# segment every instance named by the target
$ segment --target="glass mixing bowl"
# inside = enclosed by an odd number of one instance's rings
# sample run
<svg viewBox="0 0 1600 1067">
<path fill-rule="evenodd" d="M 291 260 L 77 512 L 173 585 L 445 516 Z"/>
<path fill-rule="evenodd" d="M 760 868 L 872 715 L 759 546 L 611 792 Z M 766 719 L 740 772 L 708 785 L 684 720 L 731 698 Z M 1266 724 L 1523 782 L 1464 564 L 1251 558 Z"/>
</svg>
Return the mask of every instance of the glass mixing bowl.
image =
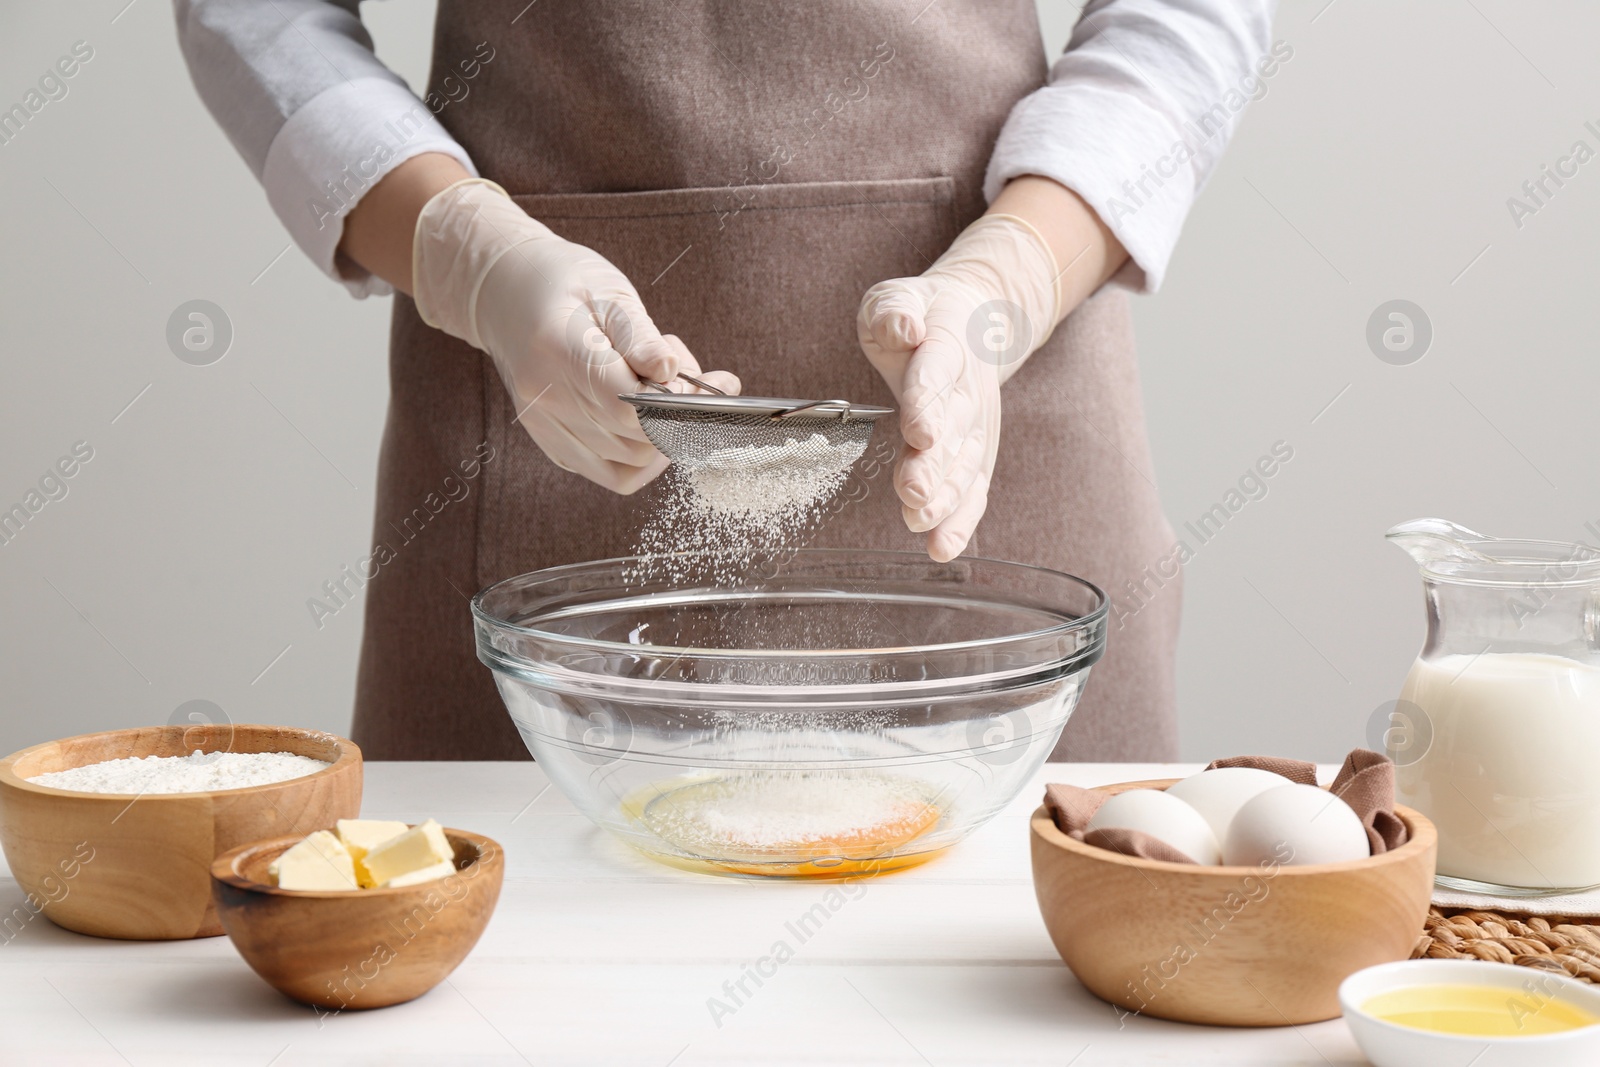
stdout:
<svg viewBox="0 0 1600 1067">
<path fill-rule="evenodd" d="M 832 876 L 879 872 L 922 862 L 949 848 L 1011 801 L 1049 755 L 1105 645 L 1107 600 L 1090 582 L 1055 571 L 979 558 L 939 564 L 913 553 L 817 549 L 793 553 L 747 584 L 732 588 L 663 578 L 660 562 L 617 559 L 552 568 L 501 581 L 473 599 L 477 648 L 528 748 L 552 781 L 594 822 L 656 859 L 693 869 L 753 875 Z"/>
</svg>

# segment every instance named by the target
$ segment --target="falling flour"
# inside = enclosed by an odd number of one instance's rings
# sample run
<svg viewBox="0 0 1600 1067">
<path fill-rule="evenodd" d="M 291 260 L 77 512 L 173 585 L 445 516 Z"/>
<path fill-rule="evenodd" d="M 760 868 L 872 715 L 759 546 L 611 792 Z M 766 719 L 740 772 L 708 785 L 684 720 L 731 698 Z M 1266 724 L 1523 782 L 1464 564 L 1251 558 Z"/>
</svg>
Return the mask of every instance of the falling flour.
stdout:
<svg viewBox="0 0 1600 1067">
<path fill-rule="evenodd" d="M 186 756 L 166 757 L 153 756 L 121 758 L 44 774 L 27 779 L 31 784 L 58 789 L 98 793 L 141 794 L 171 794 L 234 789 L 265 785 L 305 776 L 326 769 L 331 763 L 286 752 L 244 753 L 203 753 L 198 750 Z"/>
<path fill-rule="evenodd" d="M 798 711 L 750 706 L 711 711 L 706 748 L 729 766 L 745 761 L 763 769 L 714 776 L 690 775 L 655 783 L 630 815 L 682 855 L 715 863 L 839 863 L 883 857 L 930 832 L 944 816 L 933 792 L 913 779 L 865 772 L 787 769 L 797 764 L 841 760 L 846 749 L 880 741 L 892 717 L 865 708 L 835 711 L 807 706 Z M 639 542 L 638 561 L 627 578 L 682 590 L 699 581 L 715 587 L 760 587 L 768 563 L 783 564 L 786 552 L 803 546 L 831 515 L 833 501 L 855 498 L 842 491 L 867 443 L 862 440 L 833 441 L 818 433 L 773 444 L 741 445 L 676 460 L 665 476 Z M 746 649 L 872 647 L 878 636 L 842 601 L 824 619 L 758 601 L 722 601 L 716 623 L 687 612 L 693 633 L 680 639 L 668 613 L 656 618 L 651 641 Z M 803 687 L 818 684 L 816 664 L 751 656 L 734 662 L 730 684 Z M 698 680 L 708 680 L 723 667 L 711 661 L 696 667 Z M 900 750 L 884 742 L 886 754 Z"/>
<path fill-rule="evenodd" d="M 865 441 L 848 440 L 835 443 L 819 433 L 777 444 L 720 449 L 668 468 L 659 500 L 639 538 L 640 562 L 633 579 L 665 578 L 674 581 L 691 577 L 690 570 L 698 570 L 718 584 L 733 584 L 755 560 L 800 546 L 821 522 L 825 505 L 841 490 L 865 448 Z M 684 561 L 685 552 L 699 557 L 693 565 Z"/>
</svg>

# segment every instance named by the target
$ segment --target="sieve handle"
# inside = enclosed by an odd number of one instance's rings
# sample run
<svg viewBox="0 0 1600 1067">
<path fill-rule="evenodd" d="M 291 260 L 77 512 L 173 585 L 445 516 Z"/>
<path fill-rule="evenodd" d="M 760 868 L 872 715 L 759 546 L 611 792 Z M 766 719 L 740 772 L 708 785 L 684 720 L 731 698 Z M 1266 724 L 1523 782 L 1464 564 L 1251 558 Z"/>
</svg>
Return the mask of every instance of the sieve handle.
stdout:
<svg viewBox="0 0 1600 1067">
<path fill-rule="evenodd" d="M 843 417 L 848 418 L 852 405 L 847 401 L 838 399 L 807 402 L 771 416 L 775 419 L 782 419 L 820 407 L 843 408 Z"/>
<path fill-rule="evenodd" d="M 686 373 L 680 371 L 677 377 L 711 393 L 724 396 L 729 395 L 722 390 Z M 665 393 L 673 392 L 664 384 L 645 380 L 644 384 L 657 391 Z"/>
</svg>

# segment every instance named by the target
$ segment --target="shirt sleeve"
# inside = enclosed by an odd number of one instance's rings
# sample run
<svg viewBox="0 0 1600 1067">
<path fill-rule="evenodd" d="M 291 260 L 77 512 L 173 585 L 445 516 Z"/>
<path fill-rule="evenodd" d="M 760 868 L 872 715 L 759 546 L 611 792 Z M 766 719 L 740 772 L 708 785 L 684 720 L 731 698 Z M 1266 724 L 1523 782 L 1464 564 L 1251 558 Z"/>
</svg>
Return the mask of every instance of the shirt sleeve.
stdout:
<svg viewBox="0 0 1600 1067">
<path fill-rule="evenodd" d="M 1019 101 L 1004 125 L 988 167 L 984 191 L 991 202 L 1007 181 L 1024 173 L 1049 177 L 1074 190 L 1096 211 L 1129 252 L 1130 260 L 1112 281 L 1136 290 L 1155 291 L 1160 285 L 1186 215 L 1222 153 L 1247 103 L 1266 94 L 1269 80 L 1294 52 L 1286 43 L 1269 44 L 1274 0 L 1089 0 L 1065 52 L 1053 68 L 1047 85 Z"/>
<path fill-rule="evenodd" d="M 337 254 L 345 217 L 368 189 L 403 161 L 427 152 L 451 154 L 476 176 L 473 161 L 401 79 L 378 60 L 357 12 L 357 0 L 174 0 L 179 44 L 200 97 L 265 188 L 269 202 L 297 245 L 324 271 L 359 297 L 391 293 L 391 286 Z"/>
</svg>

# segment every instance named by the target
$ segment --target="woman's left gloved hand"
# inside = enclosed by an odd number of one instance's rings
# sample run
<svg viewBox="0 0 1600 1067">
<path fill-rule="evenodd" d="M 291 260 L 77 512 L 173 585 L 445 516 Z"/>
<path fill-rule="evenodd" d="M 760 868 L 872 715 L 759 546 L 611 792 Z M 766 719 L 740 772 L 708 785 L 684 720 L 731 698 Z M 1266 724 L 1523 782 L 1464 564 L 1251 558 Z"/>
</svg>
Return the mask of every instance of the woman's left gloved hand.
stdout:
<svg viewBox="0 0 1600 1067">
<path fill-rule="evenodd" d="M 985 510 L 1001 429 L 1001 386 L 1050 335 L 1062 314 L 1061 270 L 1044 238 L 1029 223 L 1013 215 L 989 214 L 974 222 L 922 276 L 883 281 L 866 292 L 858 312 L 858 335 L 865 355 L 889 385 L 900 406 L 900 426 L 906 449 L 897 466 L 894 483 L 909 530 L 928 533 L 927 552 L 935 561 L 950 561 L 966 548 Z"/>
</svg>

